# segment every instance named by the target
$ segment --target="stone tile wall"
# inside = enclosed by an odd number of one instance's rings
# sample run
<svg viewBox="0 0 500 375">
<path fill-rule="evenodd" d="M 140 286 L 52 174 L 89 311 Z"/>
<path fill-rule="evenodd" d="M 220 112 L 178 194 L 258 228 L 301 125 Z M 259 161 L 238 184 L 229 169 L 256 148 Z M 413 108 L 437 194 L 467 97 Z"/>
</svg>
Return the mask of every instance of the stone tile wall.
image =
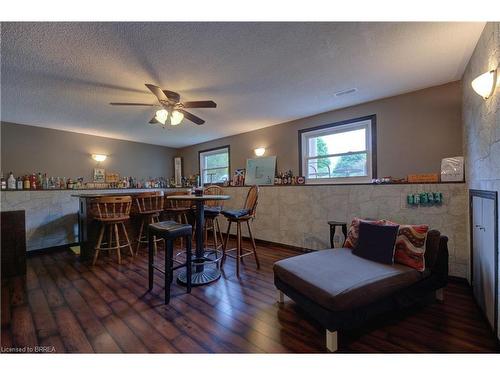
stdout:
<svg viewBox="0 0 500 375">
<path fill-rule="evenodd" d="M 449 237 L 450 267 L 450 274 L 462 277 L 467 277 L 469 247 L 467 241 L 466 221 L 467 203 L 466 187 L 464 183 L 455 184 L 391 185 L 309 186 L 272 187 L 261 187 L 256 219 L 253 225 L 255 238 L 310 249 L 322 249 L 329 248 L 329 227 L 326 221 L 333 220 L 350 222 L 353 217 L 385 218 L 399 223 L 418 224 L 429 224 L 432 228 L 440 230 L 443 234 Z M 423 191 L 441 191 L 444 196 L 444 202 L 441 206 L 419 207 L 409 207 L 406 202 L 406 195 Z M 230 188 L 223 188 L 232 198 L 224 203 L 226 208 L 242 208 L 248 188 Z M 224 219 L 220 219 L 224 230 L 226 230 Z"/>
<path fill-rule="evenodd" d="M 500 22 L 488 22 L 484 29 L 462 78 L 463 92 L 463 115 L 464 148 L 468 188 L 500 192 L 500 52 Z M 472 80 L 484 72 L 497 68 L 498 74 L 496 90 L 492 97 L 485 100 L 475 93 L 471 87 Z M 500 313 L 497 318 L 500 327 Z M 499 289 L 498 301 L 500 301 L 500 287 Z M 500 282 L 500 270 L 499 273 L 499 284 Z M 500 229 L 500 218 L 498 224 Z M 498 333 L 500 340 L 500 329 Z M 496 264 L 499 269 L 500 264 Z"/>
</svg>

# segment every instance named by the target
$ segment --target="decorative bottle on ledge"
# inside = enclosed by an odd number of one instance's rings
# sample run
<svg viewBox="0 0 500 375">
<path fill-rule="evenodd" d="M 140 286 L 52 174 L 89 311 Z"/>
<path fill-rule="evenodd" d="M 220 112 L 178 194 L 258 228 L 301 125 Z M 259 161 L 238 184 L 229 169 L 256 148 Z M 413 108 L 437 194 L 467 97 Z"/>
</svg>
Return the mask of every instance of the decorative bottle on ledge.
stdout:
<svg viewBox="0 0 500 375">
<path fill-rule="evenodd" d="M 338 225 L 336 227 L 335 225 L 335 230 L 333 238 L 333 244 L 334 248 L 341 248 L 343 245 L 345 240 L 345 236 L 342 230 L 342 226 Z"/>
</svg>

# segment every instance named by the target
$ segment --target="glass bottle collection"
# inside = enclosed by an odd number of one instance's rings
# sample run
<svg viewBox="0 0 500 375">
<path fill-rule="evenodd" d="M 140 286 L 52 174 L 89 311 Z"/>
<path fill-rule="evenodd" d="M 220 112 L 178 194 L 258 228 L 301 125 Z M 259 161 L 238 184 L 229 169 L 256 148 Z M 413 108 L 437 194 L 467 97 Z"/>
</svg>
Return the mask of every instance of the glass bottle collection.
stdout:
<svg viewBox="0 0 500 375">
<path fill-rule="evenodd" d="M 51 190 L 74 189 L 93 189 L 97 188 L 93 182 L 84 182 L 84 179 L 81 177 L 74 179 L 63 177 L 53 177 L 49 176 L 45 173 L 33 173 L 15 177 L 11 171 L 6 179 L 1 173 L 1 190 Z M 116 189 L 133 188 L 142 189 L 175 187 L 175 180 L 172 178 L 169 179 L 162 177 L 143 179 L 139 179 L 132 177 L 123 177 L 116 182 L 110 183 L 101 183 L 98 188 L 103 189 Z M 183 180 L 183 186 L 188 182 Z"/>
</svg>

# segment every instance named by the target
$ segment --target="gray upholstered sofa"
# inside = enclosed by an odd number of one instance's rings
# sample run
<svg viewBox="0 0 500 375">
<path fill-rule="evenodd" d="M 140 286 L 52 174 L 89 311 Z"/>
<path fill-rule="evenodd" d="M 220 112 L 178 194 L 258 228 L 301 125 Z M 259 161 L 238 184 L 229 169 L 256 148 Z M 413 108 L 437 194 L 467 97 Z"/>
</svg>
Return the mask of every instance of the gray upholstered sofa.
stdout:
<svg viewBox="0 0 500 375">
<path fill-rule="evenodd" d="M 356 327 L 368 319 L 388 311 L 405 307 L 428 298 L 430 294 L 435 294 L 437 298 L 442 300 L 442 288 L 447 284 L 448 268 L 448 260 L 447 237 L 441 236 L 438 230 L 430 230 L 427 236 L 425 257 L 426 267 L 424 273 L 400 264 L 387 265 L 375 262 L 354 255 L 350 249 L 343 248 L 316 251 L 278 261 L 274 265 L 274 281 L 278 291 L 278 303 L 284 303 L 284 294 L 290 298 L 315 319 L 326 329 L 326 346 L 329 351 L 338 351 L 337 331 Z"/>
</svg>

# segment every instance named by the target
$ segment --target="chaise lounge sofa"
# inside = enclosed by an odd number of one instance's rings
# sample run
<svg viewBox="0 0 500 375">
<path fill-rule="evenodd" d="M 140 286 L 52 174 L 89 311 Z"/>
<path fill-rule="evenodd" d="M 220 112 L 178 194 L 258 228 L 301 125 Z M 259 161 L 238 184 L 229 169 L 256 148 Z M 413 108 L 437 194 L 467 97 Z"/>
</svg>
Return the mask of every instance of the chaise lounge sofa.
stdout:
<svg viewBox="0 0 500 375">
<path fill-rule="evenodd" d="M 326 329 L 326 349 L 332 353 L 338 350 L 337 334 L 339 330 L 350 329 L 360 325 L 365 321 L 382 313 L 406 307 L 423 300 L 434 294 L 439 301 L 443 299 L 443 287 L 447 284 L 448 270 L 448 259 L 447 236 L 442 236 L 438 230 L 432 230 L 427 233 L 425 258 L 426 270 L 421 272 L 401 264 L 382 264 L 356 256 L 347 248 L 320 250 L 278 261 L 274 265 L 274 282 L 278 292 L 278 303 L 284 303 L 284 295 L 288 296 Z"/>
</svg>

